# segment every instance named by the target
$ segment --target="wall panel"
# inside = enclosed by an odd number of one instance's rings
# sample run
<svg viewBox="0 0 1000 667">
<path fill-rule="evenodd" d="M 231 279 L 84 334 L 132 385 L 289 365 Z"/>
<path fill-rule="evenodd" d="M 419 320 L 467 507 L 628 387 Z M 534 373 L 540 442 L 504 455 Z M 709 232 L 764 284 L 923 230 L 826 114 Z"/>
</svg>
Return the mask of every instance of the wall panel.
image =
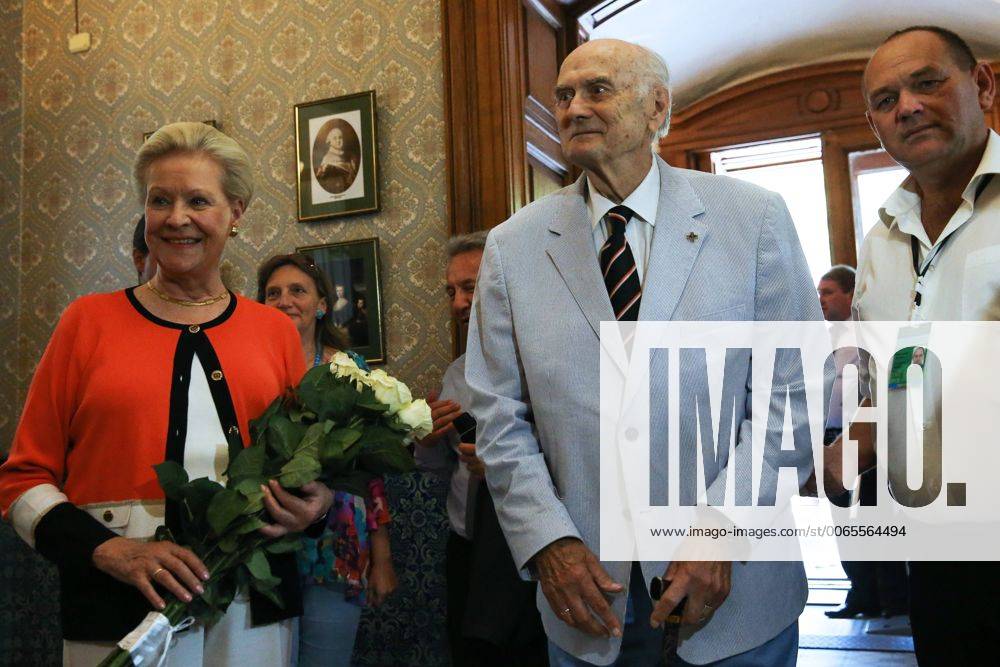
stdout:
<svg viewBox="0 0 1000 667">
<path fill-rule="evenodd" d="M 9 89 L 6 72 L 23 72 L 24 114 L 25 154 L 22 195 L 34 204 L 25 212 L 19 277 L 33 289 L 5 303 L 18 303 L 17 322 L 23 344 L 15 370 L 17 383 L 23 390 L 60 312 L 73 299 L 88 292 L 117 289 L 134 281 L 128 250 L 132 225 L 141 210 L 129 183 L 130 166 L 143 134 L 168 121 L 214 119 L 250 152 L 258 172 L 257 196 L 248 211 L 242 235 L 227 245 L 226 270 L 243 293 L 252 293 L 256 267 L 265 257 L 303 245 L 378 236 L 381 240 L 389 368 L 422 393 L 436 385 L 451 355 L 447 312 L 440 288 L 443 281 L 443 245 L 446 240 L 441 26 L 438 0 L 316 0 L 240 2 L 116 1 L 81 4 L 81 29 L 93 34 L 94 48 L 80 55 L 68 54 L 64 38 L 73 21 L 73 3 L 29 0 L 24 3 L 25 66 L 1 69 L 0 91 Z M 295 180 L 292 108 L 293 104 L 373 88 L 377 91 L 383 206 L 382 213 L 308 225 L 295 222 Z M 13 331 L 4 321 L 0 311 L 0 331 Z"/>
<path fill-rule="evenodd" d="M 0 167 L 0 339 L 3 343 L 0 353 L 0 456 L 5 450 L 12 437 L 19 410 L 19 388 L 16 378 L 19 333 L 17 304 L 20 300 L 21 218 L 22 208 L 21 187 L 22 138 L 22 31 L 23 7 L 20 2 L 0 2 L 0 114 Z"/>
</svg>

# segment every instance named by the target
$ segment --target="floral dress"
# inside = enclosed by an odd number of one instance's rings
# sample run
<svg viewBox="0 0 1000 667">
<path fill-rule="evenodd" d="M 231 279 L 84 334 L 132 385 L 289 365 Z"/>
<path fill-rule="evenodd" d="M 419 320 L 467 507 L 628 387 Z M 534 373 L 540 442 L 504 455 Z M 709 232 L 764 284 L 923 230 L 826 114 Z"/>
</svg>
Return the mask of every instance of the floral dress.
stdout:
<svg viewBox="0 0 1000 667">
<path fill-rule="evenodd" d="M 327 529 L 317 538 L 303 537 L 303 548 L 298 551 L 299 571 L 303 576 L 304 584 L 327 584 L 341 582 L 346 586 L 345 599 L 361 606 L 365 606 L 365 594 L 370 561 L 370 532 L 390 523 L 387 497 L 382 477 L 375 477 L 369 482 L 367 498 L 363 498 L 347 492 L 334 490 L 334 500 L 327 518 Z M 353 352 L 348 352 L 361 369 L 370 370 L 362 357 Z"/>
</svg>

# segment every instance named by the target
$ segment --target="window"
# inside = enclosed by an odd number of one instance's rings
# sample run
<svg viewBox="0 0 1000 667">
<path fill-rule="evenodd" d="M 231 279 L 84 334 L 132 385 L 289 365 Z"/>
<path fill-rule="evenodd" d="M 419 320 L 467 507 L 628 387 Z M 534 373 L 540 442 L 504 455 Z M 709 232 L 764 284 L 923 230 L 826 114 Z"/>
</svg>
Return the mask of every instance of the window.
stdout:
<svg viewBox="0 0 1000 667">
<path fill-rule="evenodd" d="M 859 251 L 863 239 L 879 219 L 878 210 L 906 177 L 907 171 L 892 160 L 883 149 L 850 153 L 849 162 L 854 212 L 855 236 Z"/>
<path fill-rule="evenodd" d="M 713 171 L 756 184 L 781 195 L 789 209 L 815 285 L 832 264 L 821 142 L 819 136 L 782 140 L 720 150 L 710 153 Z"/>
</svg>

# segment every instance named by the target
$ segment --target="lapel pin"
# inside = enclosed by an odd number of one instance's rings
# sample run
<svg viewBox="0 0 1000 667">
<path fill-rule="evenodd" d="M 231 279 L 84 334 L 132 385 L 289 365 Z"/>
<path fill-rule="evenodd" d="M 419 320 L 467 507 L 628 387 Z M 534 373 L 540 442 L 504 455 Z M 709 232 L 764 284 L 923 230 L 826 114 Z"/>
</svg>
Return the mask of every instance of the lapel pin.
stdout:
<svg viewBox="0 0 1000 667">
<path fill-rule="evenodd" d="M 686 235 L 686 239 L 690 242 L 694 242 L 699 238 L 698 234 L 692 231 Z"/>
</svg>

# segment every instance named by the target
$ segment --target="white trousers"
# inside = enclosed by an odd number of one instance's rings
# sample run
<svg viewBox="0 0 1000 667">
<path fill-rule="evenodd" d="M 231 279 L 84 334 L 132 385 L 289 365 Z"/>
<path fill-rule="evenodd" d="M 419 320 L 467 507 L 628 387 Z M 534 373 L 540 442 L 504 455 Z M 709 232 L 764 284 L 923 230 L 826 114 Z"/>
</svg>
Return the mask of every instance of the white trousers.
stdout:
<svg viewBox="0 0 1000 667">
<path fill-rule="evenodd" d="M 251 628 L 249 599 L 238 595 L 219 622 L 207 629 L 201 623 L 175 635 L 166 663 L 167 667 L 279 667 L 291 665 L 292 658 L 293 623 L 292 619 Z M 63 641 L 63 665 L 67 667 L 93 667 L 102 661 L 116 646 L 116 642 L 91 642 Z"/>
</svg>

